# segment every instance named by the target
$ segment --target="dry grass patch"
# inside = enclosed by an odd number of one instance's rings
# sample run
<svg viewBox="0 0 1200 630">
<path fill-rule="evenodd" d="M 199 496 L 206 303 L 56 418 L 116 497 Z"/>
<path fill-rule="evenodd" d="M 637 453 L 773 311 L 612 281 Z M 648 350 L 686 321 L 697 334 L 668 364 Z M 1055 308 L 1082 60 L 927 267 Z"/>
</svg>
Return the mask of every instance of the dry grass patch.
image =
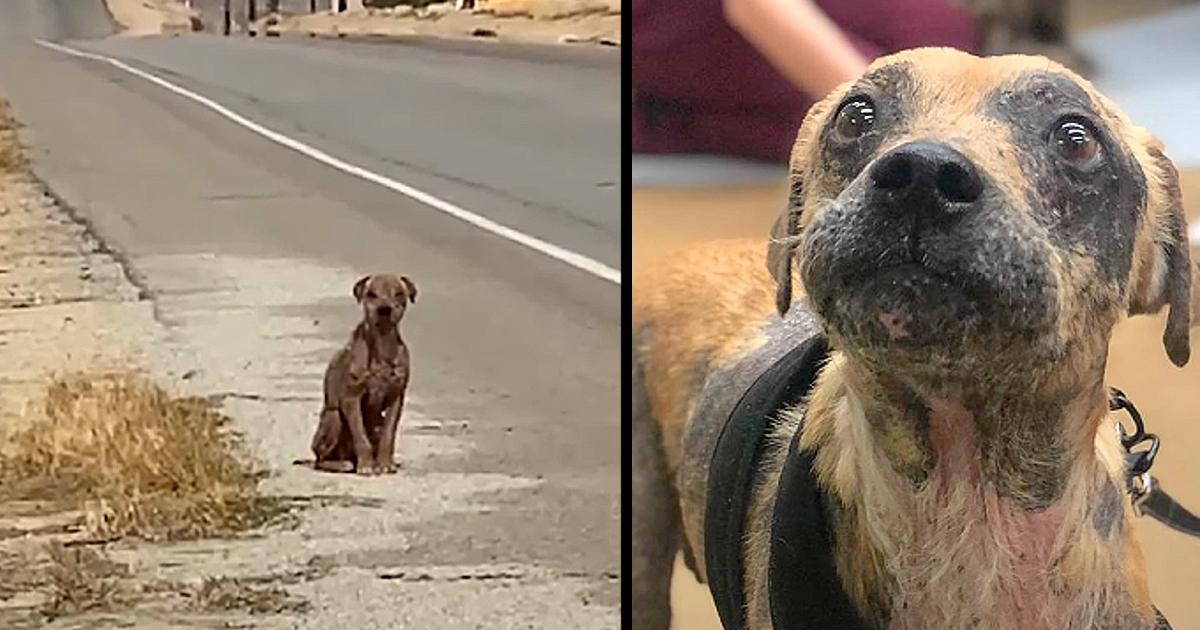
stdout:
<svg viewBox="0 0 1200 630">
<path fill-rule="evenodd" d="M 138 602 L 143 595 L 125 580 L 129 575 L 128 566 L 111 561 L 104 553 L 84 547 L 69 547 L 56 541 L 27 547 L 22 550 L 0 550 L 0 600 L 6 603 L 0 613 L 0 627 L 39 627 L 56 618 L 96 611 L 108 611 L 126 608 Z M 13 598 L 30 594 L 35 596 L 14 605 Z"/>
<path fill-rule="evenodd" d="M 130 606 L 139 599 L 139 594 L 130 588 L 123 579 L 128 577 L 128 566 L 112 561 L 105 555 L 84 547 L 66 547 L 59 543 L 53 542 L 47 546 L 49 565 L 46 571 L 49 596 L 42 610 L 43 614 L 50 619 L 97 610 L 112 610 Z"/>
<path fill-rule="evenodd" d="M 98 374 L 78 374 L 55 379 L 48 387 L 39 407 L 0 446 L 0 494 L 11 500 L 49 495 L 84 505 L 90 534 L 110 539 L 128 535 L 149 539 L 182 539 L 227 534 L 262 524 L 281 512 L 277 502 L 258 496 L 259 474 L 252 468 L 239 436 L 228 428 L 229 420 L 204 399 L 174 397 L 137 373 Z"/>
<path fill-rule="evenodd" d="M 0 174 L 14 172 L 24 167 L 25 164 L 17 136 L 17 124 L 11 115 L 9 104 L 4 99 L 0 99 Z"/>
<path fill-rule="evenodd" d="M 287 591 L 276 585 L 268 583 L 260 584 L 261 580 L 222 577 L 206 577 L 194 591 L 187 594 L 194 608 L 209 611 L 239 611 L 255 614 L 301 613 L 310 609 L 307 600 L 292 597 Z"/>
</svg>

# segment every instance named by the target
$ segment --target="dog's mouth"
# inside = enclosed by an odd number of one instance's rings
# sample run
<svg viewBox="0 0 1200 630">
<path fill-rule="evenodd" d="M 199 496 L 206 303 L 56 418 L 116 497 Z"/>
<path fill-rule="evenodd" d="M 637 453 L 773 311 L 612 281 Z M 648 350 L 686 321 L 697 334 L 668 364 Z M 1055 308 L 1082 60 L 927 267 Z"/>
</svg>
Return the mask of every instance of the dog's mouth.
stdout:
<svg viewBox="0 0 1200 630">
<path fill-rule="evenodd" d="M 948 256 L 945 251 L 940 251 L 936 242 L 926 244 L 927 239 L 914 227 L 890 244 L 882 246 L 877 252 L 865 254 L 857 264 L 849 266 L 840 280 L 840 291 L 894 292 L 899 289 L 909 298 L 935 305 L 953 302 L 970 302 L 982 307 L 989 307 L 995 298 L 995 290 L 989 290 L 989 282 L 959 263 L 960 254 Z M 881 234 L 880 243 L 887 242 Z"/>
<path fill-rule="evenodd" d="M 1001 287 L 1004 279 L 989 265 L 977 265 L 982 253 L 962 235 L 942 232 L 931 234 L 914 230 L 878 229 L 850 243 L 838 243 L 836 251 L 825 252 L 808 262 L 813 265 L 806 277 L 806 284 L 818 314 L 839 334 L 866 344 L 910 347 L 943 345 L 997 327 L 1029 325 L 1011 314 L 1022 310 L 1003 307 L 1010 299 Z"/>
<path fill-rule="evenodd" d="M 870 331 L 870 337 L 897 343 L 924 344 L 948 332 L 950 328 L 969 324 L 978 321 L 986 310 L 985 301 L 974 297 L 974 292 L 964 282 L 921 262 L 905 262 L 877 267 L 871 272 L 862 272 L 845 280 L 846 291 L 842 298 L 849 314 L 860 320 L 858 325 Z"/>
<path fill-rule="evenodd" d="M 385 327 L 397 324 L 403 315 L 403 310 L 392 307 L 383 306 L 370 310 L 371 318 L 376 326 Z"/>
</svg>

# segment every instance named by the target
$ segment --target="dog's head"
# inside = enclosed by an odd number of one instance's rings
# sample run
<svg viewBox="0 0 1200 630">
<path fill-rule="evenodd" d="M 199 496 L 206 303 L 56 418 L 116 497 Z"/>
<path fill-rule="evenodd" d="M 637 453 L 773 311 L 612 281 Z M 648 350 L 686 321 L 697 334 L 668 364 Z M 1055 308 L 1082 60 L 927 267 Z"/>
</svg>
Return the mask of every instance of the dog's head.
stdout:
<svg viewBox="0 0 1200 630">
<path fill-rule="evenodd" d="M 376 326 L 393 326 L 401 320 L 409 303 L 415 302 L 417 294 L 417 286 L 406 276 L 399 276 L 388 274 L 378 274 L 363 277 L 355 283 L 352 291 L 355 298 L 363 306 L 364 320 Z"/>
<path fill-rule="evenodd" d="M 767 263 L 776 279 L 781 312 L 790 306 L 794 259 L 809 303 L 839 346 L 865 359 L 903 368 L 972 371 L 982 356 L 1018 356 L 1020 364 L 1059 360 L 1078 347 L 1105 347 L 1113 326 L 1123 314 L 1152 313 L 1170 307 L 1164 342 L 1170 359 L 1180 366 L 1188 360 L 1192 269 L 1176 171 L 1157 140 L 1129 121 L 1079 76 L 1044 58 L 1021 56 L 980 58 L 950 49 L 917 49 L 877 60 L 858 81 L 840 87 L 807 115 L 792 153 L 789 210 L 775 223 Z"/>
</svg>

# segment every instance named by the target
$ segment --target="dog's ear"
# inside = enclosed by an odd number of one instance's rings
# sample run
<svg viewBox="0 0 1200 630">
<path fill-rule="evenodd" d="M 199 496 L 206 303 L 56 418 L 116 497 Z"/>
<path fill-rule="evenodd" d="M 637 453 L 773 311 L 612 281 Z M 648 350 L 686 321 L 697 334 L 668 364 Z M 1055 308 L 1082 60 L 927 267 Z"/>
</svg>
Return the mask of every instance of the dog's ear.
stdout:
<svg viewBox="0 0 1200 630">
<path fill-rule="evenodd" d="M 793 173 L 788 208 L 776 220 L 770 232 L 767 255 L 767 267 L 776 284 L 776 307 L 781 316 L 787 313 L 792 301 L 792 265 L 796 247 L 799 242 L 799 215 L 801 207 L 794 205 L 802 196 L 802 181 Z"/>
<path fill-rule="evenodd" d="M 367 283 L 371 280 L 371 276 L 368 275 L 361 278 L 354 285 L 352 291 L 353 295 L 358 302 L 362 301 L 365 291 Z"/>
<path fill-rule="evenodd" d="M 408 299 L 410 303 L 415 303 L 417 295 L 417 287 L 408 276 L 400 276 L 400 280 L 405 286 Z"/>
<path fill-rule="evenodd" d="M 832 91 L 826 98 L 811 107 L 805 117 L 793 146 L 789 169 L 789 193 L 786 210 L 778 217 L 771 229 L 767 252 L 766 268 L 776 283 L 776 305 L 780 316 L 786 314 L 792 301 L 793 264 L 797 247 L 800 243 L 801 219 L 805 208 L 804 185 L 811 172 L 810 166 L 818 149 L 817 145 L 827 118 L 842 99 L 851 83 L 846 83 Z"/>
<path fill-rule="evenodd" d="M 1164 154 L 1160 142 L 1150 139 L 1146 147 L 1151 163 L 1146 169 L 1147 191 L 1146 220 L 1150 229 L 1151 245 L 1146 248 L 1131 287 L 1129 309 L 1131 315 L 1157 313 L 1165 306 L 1169 309 L 1163 340 L 1170 361 L 1181 367 L 1188 362 L 1190 355 L 1190 328 L 1199 303 L 1192 304 L 1193 282 L 1200 274 L 1190 260 L 1186 215 L 1184 211 L 1177 170 L 1172 161 Z"/>
</svg>

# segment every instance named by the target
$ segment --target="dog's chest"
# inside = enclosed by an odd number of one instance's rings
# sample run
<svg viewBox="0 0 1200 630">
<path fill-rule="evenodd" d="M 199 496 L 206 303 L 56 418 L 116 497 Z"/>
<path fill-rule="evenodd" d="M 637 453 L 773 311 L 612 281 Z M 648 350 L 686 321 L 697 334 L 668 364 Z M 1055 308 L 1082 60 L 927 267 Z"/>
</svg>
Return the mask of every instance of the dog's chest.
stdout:
<svg viewBox="0 0 1200 630">
<path fill-rule="evenodd" d="M 941 510 L 916 509 L 913 514 L 918 525 L 909 529 L 911 536 L 894 569 L 899 590 L 893 606 L 889 630 L 927 630 L 931 628 L 975 628 L 979 630 L 1060 630 L 1066 626 L 1067 602 L 1063 600 L 1054 567 L 1056 552 L 1054 541 L 1062 515 L 1050 513 L 1030 517 L 984 488 L 969 496 L 966 492 L 944 497 Z"/>
<path fill-rule="evenodd" d="M 351 371 L 352 387 L 359 391 L 364 405 L 375 412 L 382 412 L 385 407 L 404 394 L 409 376 L 409 369 L 406 361 L 390 361 L 374 360 L 361 362 Z"/>
<path fill-rule="evenodd" d="M 381 404 L 392 399 L 403 393 L 408 377 L 408 366 L 398 363 L 386 363 L 380 362 L 369 367 L 365 377 L 366 391 L 369 404 Z"/>
</svg>

